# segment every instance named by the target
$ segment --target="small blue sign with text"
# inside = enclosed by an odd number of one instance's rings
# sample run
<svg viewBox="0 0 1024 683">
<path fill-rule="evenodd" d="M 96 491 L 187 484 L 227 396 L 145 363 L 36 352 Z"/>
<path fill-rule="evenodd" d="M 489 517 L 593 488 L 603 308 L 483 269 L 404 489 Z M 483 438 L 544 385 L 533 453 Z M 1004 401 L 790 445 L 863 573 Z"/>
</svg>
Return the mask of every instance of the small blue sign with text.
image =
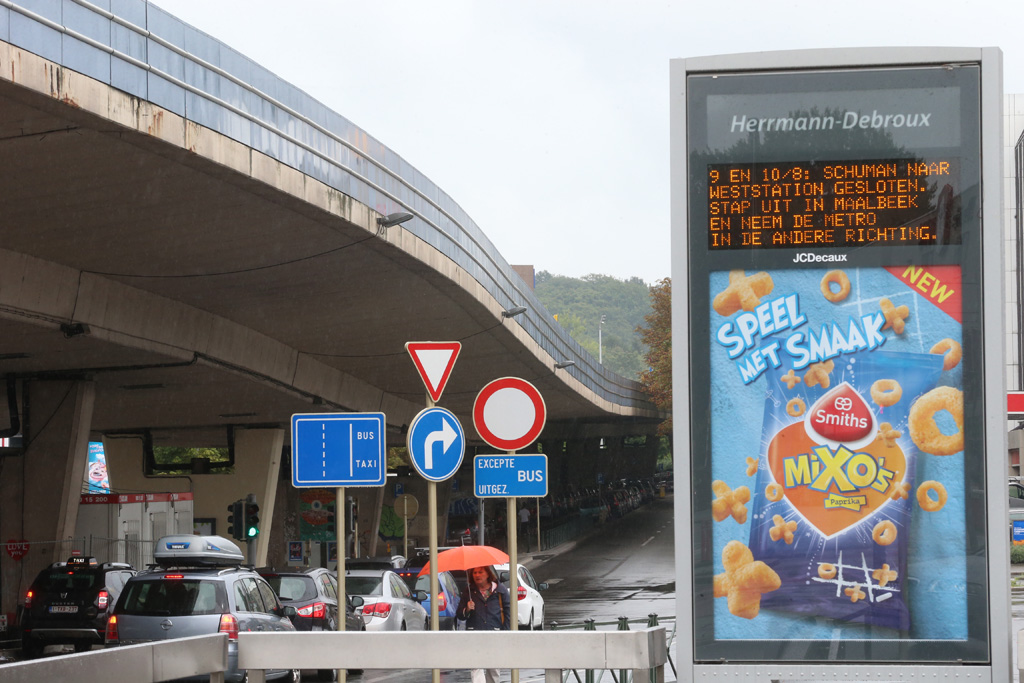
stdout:
<svg viewBox="0 0 1024 683">
<path fill-rule="evenodd" d="M 548 491 L 547 456 L 542 454 L 529 455 L 517 454 L 495 454 L 493 455 L 477 455 L 474 459 L 474 492 L 477 497 L 545 497 Z"/>
</svg>

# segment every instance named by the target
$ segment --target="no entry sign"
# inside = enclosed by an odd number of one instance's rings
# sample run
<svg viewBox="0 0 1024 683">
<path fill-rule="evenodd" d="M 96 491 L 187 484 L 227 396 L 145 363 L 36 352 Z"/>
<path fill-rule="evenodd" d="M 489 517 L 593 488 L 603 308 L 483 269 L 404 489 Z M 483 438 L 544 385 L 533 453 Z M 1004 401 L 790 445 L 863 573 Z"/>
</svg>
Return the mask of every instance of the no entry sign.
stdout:
<svg viewBox="0 0 1024 683">
<path fill-rule="evenodd" d="M 512 376 L 493 380 L 482 389 L 475 400 L 473 412 L 474 425 L 481 438 L 492 447 L 505 451 L 517 451 L 532 443 L 540 434 L 546 422 L 546 406 L 538 390 L 527 381 Z"/>
</svg>

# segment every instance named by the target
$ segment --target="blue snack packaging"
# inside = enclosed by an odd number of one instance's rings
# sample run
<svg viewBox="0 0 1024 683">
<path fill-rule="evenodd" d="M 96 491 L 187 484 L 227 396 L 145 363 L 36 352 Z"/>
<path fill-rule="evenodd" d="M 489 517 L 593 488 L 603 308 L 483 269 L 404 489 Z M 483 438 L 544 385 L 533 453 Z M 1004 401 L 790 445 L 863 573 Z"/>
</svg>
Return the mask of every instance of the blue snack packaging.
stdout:
<svg viewBox="0 0 1024 683">
<path fill-rule="evenodd" d="M 753 490 L 749 546 L 754 558 L 770 566 L 780 577 L 781 587 L 762 596 L 761 609 L 794 612 L 910 632 L 911 625 L 906 589 L 911 513 L 916 486 L 913 476 L 918 450 L 909 434 L 909 410 L 915 400 L 936 386 L 943 369 L 943 356 L 927 353 L 888 352 L 876 349 L 845 355 L 804 368 L 802 382 L 787 363 L 766 372 L 768 390 L 762 428 L 763 450 L 758 459 L 756 480 Z"/>
</svg>

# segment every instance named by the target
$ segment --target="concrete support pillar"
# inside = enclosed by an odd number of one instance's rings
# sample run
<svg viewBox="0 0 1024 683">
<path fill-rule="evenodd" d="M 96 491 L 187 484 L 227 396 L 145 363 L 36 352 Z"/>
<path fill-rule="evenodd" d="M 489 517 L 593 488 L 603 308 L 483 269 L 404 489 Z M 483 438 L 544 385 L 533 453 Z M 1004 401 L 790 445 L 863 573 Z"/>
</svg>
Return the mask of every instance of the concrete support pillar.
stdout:
<svg viewBox="0 0 1024 683">
<path fill-rule="evenodd" d="M 28 553 L 16 561 L 7 553 L 0 566 L 0 609 L 11 618 L 19 600 L 38 571 L 54 561 L 65 559 L 69 549 L 59 542 L 72 539 L 75 531 L 82 485 L 85 477 L 89 436 L 95 399 L 95 384 L 83 381 L 26 381 L 24 394 L 32 412 L 26 411 L 22 430 L 25 442 L 25 454 L 3 459 L 0 475 L 0 538 L 29 542 Z"/>
<path fill-rule="evenodd" d="M 112 491 L 165 492 L 188 491 L 188 481 L 182 477 L 146 477 L 144 469 L 144 443 L 141 435 L 133 434 L 105 435 L 103 441 L 109 479 Z"/>
<path fill-rule="evenodd" d="M 557 437 L 543 439 L 543 450 L 548 460 L 548 490 L 550 495 L 558 495 L 566 490 L 567 485 L 571 480 L 569 475 L 570 471 L 570 463 L 565 451 L 565 444 L 564 439 Z"/>
<path fill-rule="evenodd" d="M 201 495 L 203 486 L 209 478 L 205 477 L 196 482 L 197 499 L 203 499 L 204 505 L 215 505 L 218 509 L 216 515 L 203 514 L 198 516 L 215 516 L 219 518 L 218 528 L 224 530 L 220 535 L 226 535 L 228 513 L 226 508 L 233 501 L 250 493 L 254 493 L 260 508 L 260 524 L 261 532 L 256 541 L 253 556 L 247 560 L 257 566 L 266 566 L 273 525 L 274 512 L 284 439 L 284 429 L 267 428 L 263 429 L 237 429 L 234 434 L 235 456 L 235 473 L 230 490 L 236 492 L 221 500 L 217 500 L 217 493 L 212 491 L 207 495 Z M 223 498 L 223 486 L 219 495 Z"/>
<path fill-rule="evenodd" d="M 587 452 L 587 441 L 581 437 L 571 437 L 566 440 L 566 457 L 571 464 L 570 475 L 570 482 L 575 490 L 593 489 L 597 485 L 595 461 L 592 454 Z"/>
</svg>

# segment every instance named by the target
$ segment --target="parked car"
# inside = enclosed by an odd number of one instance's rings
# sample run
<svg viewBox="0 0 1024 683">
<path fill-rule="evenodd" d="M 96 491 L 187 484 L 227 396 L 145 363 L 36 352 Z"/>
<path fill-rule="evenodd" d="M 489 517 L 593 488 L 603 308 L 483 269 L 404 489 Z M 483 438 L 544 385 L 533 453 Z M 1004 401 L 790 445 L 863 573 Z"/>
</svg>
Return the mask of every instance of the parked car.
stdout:
<svg viewBox="0 0 1024 683">
<path fill-rule="evenodd" d="M 406 562 L 406 558 L 401 555 L 358 558 L 346 558 L 345 563 L 346 569 L 395 569 L 403 567 Z"/>
<path fill-rule="evenodd" d="M 289 568 L 281 570 L 265 567 L 256 570 L 271 586 L 283 605 L 290 605 L 296 609 L 297 615 L 291 620 L 297 631 L 333 631 L 337 629 L 338 607 L 338 585 L 334 573 L 325 568 Z M 355 631 L 363 630 L 363 621 L 355 608 L 362 605 L 362 599 L 356 598 L 354 602 L 350 595 L 346 611 L 346 630 Z"/>
<path fill-rule="evenodd" d="M 457 630 L 457 623 L 456 614 L 461 598 L 460 589 L 452 573 L 447 571 L 438 573 L 439 593 L 438 608 L 439 630 Z M 430 585 L 430 577 L 428 573 L 417 577 L 404 579 L 413 591 L 423 591 L 427 598 L 420 603 L 429 617 L 431 608 Z"/>
<path fill-rule="evenodd" d="M 518 621 L 521 629 L 534 630 L 543 630 L 545 611 L 544 599 L 540 592 L 548 588 L 548 583 L 538 583 L 528 569 L 523 564 L 518 564 Z M 500 581 L 508 587 L 510 583 L 509 564 L 494 565 Z"/>
<path fill-rule="evenodd" d="M 241 566 L 242 554 L 234 543 L 218 536 L 175 535 L 161 538 L 155 546 L 154 554 L 158 567 L 139 573 L 127 581 L 107 623 L 105 638 L 108 647 L 135 644 L 222 632 L 228 634 L 228 667 L 224 680 L 235 682 L 246 680 L 246 672 L 237 668 L 237 641 L 239 632 L 296 631 L 292 621 L 298 614 L 294 607 L 282 605 L 271 586 L 253 569 Z M 267 680 L 289 680 L 296 683 L 302 679 L 299 670 L 274 670 L 265 672 Z"/>
<path fill-rule="evenodd" d="M 256 570 L 271 586 L 283 605 L 294 607 L 298 613 L 291 620 L 297 631 L 333 631 L 337 630 L 338 608 L 338 585 L 334 573 L 325 568 L 288 568 L 281 570 L 267 567 Z M 362 598 L 347 596 L 346 619 L 345 631 L 365 631 L 362 617 L 357 612 L 357 608 L 363 604 Z M 333 681 L 337 672 L 332 669 L 316 671 L 317 679 L 323 681 Z M 350 673 L 358 673 L 362 670 L 350 670 Z"/>
<path fill-rule="evenodd" d="M 411 591 L 407 585 L 395 572 L 388 570 L 346 570 L 345 583 L 346 595 L 359 596 L 365 602 L 359 610 L 364 622 L 365 631 L 417 631 L 429 629 L 429 619 L 421 603 L 428 597 L 426 592 L 421 590 Z"/>
<path fill-rule="evenodd" d="M 1009 508 L 1024 508 L 1024 485 L 1013 481 L 1008 482 L 1009 496 Z"/>
<path fill-rule="evenodd" d="M 397 574 L 404 579 L 408 580 L 413 579 L 418 575 L 420 571 L 429 561 L 429 548 L 418 547 L 413 550 L 413 552 L 405 562 L 401 568 L 393 569 Z M 454 548 L 459 546 L 438 546 L 438 553 Z"/>
<path fill-rule="evenodd" d="M 137 573 L 132 566 L 124 563 L 98 563 L 95 557 L 74 556 L 63 562 L 53 563 L 37 575 L 26 594 L 21 620 L 23 656 L 30 659 L 41 656 L 47 645 L 73 645 L 76 652 L 83 652 L 103 643 L 109 613 L 121 592 L 126 581 Z"/>
</svg>

